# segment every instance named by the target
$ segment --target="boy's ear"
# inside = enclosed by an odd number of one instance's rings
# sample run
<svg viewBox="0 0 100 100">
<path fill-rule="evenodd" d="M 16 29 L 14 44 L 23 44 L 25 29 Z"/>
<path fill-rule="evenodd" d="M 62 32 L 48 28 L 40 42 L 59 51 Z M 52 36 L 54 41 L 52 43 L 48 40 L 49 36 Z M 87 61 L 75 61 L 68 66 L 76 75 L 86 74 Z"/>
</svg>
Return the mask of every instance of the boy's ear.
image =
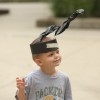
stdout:
<svg viewBox="0 0 100 100">
<path fill-rule="evenodd" d="M 36 58 L 34 60 L 38 66 L 42 66 L 42 61 L 40 59 Z"/>
</svg>

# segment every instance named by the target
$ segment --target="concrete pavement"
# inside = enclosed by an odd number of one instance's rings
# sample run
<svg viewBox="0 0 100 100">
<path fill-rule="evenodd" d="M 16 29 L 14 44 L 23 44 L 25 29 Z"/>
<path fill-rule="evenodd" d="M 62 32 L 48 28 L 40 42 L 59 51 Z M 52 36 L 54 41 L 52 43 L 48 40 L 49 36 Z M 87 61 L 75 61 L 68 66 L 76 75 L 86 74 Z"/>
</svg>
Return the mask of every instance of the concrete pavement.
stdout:
<svg viewBox="0 0 100 100">
<path fill-rule="evenodd" d="M 52 15 L 52 12 L 48 13 L 49 10 L 48 6 L 45 4 L 39 4 L 39 7 L 38 4 L 0 4 L 0 7 L 4 7 L 9 8 L 11 11 L 10 15 L 0 16 L 0 77 L 0 98 L 3 100 L 14 100 L 14 97 L 16 89 L 16 85 L 15 81 L 16 77 L 23 77 L 28 73 L 37 68 L 38 68 L 36 64 L 32 61 L 31 56 L 30 48 L 29 45 L 35 37 L 36 38 L 41 32 L 45 31 L 46 28 L 36 28 L 35 26 L 35 22 L 37 18 L 42 17 L 47 17 Z M 78 29 L 68 29 L 61 35 L 57 36 L 58 41 L 60 49 L 62 56 L 63 59 L 61 64 L 58 68 L 63 71 L 69 75 L 71 81 L 72 87 L 73 96 L 74 100 L 100 100 L 100 30 L 90 30 L 86 29 L 82 30 Z M 41 7 L 36 12 L 35 9 Z M 38 15 L 41 14 L 42 9 L 42 16 Z M 48 16 L 44 16 L 47 12 L 48 14 L 46 15 Z"/>
</svg>

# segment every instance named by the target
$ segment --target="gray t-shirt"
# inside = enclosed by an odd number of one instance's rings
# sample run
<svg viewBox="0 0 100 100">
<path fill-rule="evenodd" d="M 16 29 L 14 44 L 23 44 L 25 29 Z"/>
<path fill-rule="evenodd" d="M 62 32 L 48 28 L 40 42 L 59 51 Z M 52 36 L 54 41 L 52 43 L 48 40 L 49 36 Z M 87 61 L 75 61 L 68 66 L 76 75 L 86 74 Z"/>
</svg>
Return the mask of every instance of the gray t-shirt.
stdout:
<svg viewBox="0 0 100 100">
<path fill-rule="evenodd" d="M 40 70 L 37 70 L 29 74 L 25 77 L 25 83 L 26 81 L 25 89 L 27 100 L 72 100 L 72 96 L 70 82 L 68 76 L 61 72 L 62 71 L 57 71 L 57 73 L 56 74 L 51 76 L 47 75 L 44 73 L 39 69 Z"/>
</svg>

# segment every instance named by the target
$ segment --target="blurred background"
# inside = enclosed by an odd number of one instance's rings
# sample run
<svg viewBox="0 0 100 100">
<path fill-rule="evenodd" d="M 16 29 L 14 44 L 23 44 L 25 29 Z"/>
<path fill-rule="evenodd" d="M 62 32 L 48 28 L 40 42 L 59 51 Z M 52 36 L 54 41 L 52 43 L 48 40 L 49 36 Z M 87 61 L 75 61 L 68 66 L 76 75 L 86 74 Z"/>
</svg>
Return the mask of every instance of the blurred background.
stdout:
<svg viewBox="0 0 100 100">
<path fill-rule="evenodd" d="M 38 68 L 37 66 L 32 60 L 30 48 L 30 43 L 38 36 L 47 29 L 47 27 L 53 24 L 57 25 L 61 25 L 68 17 L 69 16 L 78 9 L 83 8 L 85 11 L 83 15 L 81 15 L 73 21 L 71 22 L 69 27 L 67 30 L 57 37 L 58 42 L 61 53 L 63 59 L 61 65 L 57 68 L 59 69 L 66 73 L 70 78 L 71 83 L 72 87 L 73 99 L 76 100 L 100 100 L 100 0 L 0 0 L 0 77 L 0 98 L 3 100 L 14 100 L 15 93 L 17 89 L 16 86 L 16 77 L 23 77 L 30 72 Z"/>
</svg>

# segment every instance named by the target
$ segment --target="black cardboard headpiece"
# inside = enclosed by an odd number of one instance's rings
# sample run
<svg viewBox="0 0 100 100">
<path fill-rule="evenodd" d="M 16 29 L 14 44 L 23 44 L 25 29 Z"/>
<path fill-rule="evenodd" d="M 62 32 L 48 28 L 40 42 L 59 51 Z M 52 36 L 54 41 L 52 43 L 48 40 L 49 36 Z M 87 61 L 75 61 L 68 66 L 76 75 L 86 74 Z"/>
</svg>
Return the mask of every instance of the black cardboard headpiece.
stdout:
<svg viewBox="0 0 100 100">
<path fill-rule="evenodd" d="M 67 20 L 63 22 L 64 23 L 60 26 L 52 25 L 49 27 L 48 28 L 46 31 L 41 34 L 40 35 L 37 39 L 35 44 L 31 44 L 30 46 L 32 54 L 37 54 L 44 53 L 58 49 L 57 43 L 56 39 L 45 42 L 41 42 L 46 36 L 55 31 L 55 36 L 60 34 L 65 31 L 65 28 L 66 30 L 69 26 L 70 22 L 76 18 L 79 14 L 83 14 L 84 10 L 85 9 L 78 9 L 80 10 L 76 10 L 76 12 L 75 12 L 70 16 L 69 16 Z"/>
<path fill-rule="evenodd" d="M 44 53 L 48 53 L 46 52 L 57 50 L 58 48 L 57 40 L 55 39 L 49 41 L 36 43 L 34 44 L 30 44 L 32 54 L 37 54 Z"/>
</svg>

